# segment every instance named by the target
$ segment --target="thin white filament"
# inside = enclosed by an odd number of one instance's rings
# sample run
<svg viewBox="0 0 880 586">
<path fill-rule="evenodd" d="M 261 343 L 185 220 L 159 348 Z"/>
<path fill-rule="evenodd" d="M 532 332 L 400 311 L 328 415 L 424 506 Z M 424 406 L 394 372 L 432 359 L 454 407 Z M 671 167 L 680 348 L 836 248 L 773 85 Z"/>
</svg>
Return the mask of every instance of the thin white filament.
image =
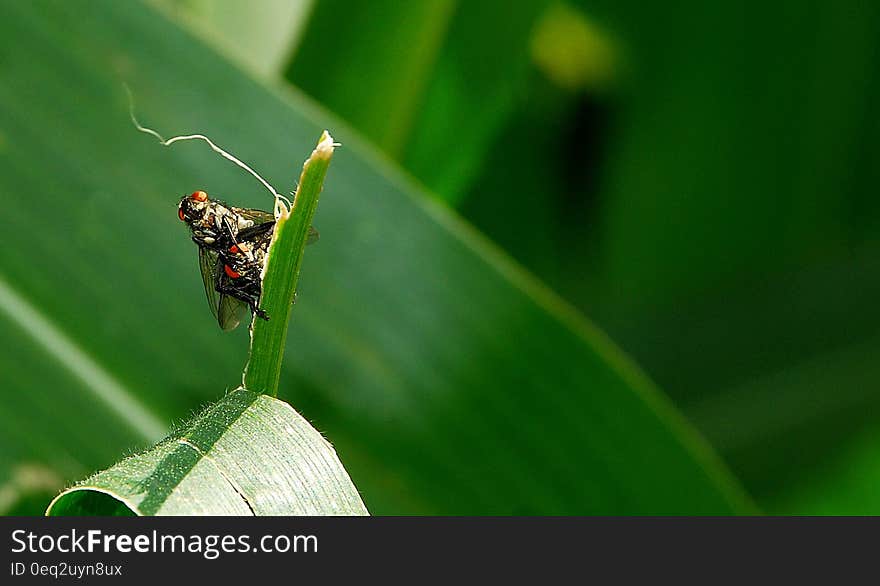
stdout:
<svg viewBox="0 0 880 586">
<path fill-rule="evenodd" d="M 203 140 L 217 153 L 246 171 L 259 181 L 275 198 L 275 214 L 277 219 L 280 210 L 287 214 L 292 207 L 290 200 L 276 191 L 271 185 L 249 166 L 228 152 L 217 145 L 203 134 L 182 135 L 166 139 L 156 131 L 140 124 L 134 113 L 134 100 L 130 89 L 125 85 L 129 100 L 129 112 L 131 121 L 137 130 L 157 138 L 163 146 L 170 146 L 176 142 L 191 140 Z"/>
</svg>

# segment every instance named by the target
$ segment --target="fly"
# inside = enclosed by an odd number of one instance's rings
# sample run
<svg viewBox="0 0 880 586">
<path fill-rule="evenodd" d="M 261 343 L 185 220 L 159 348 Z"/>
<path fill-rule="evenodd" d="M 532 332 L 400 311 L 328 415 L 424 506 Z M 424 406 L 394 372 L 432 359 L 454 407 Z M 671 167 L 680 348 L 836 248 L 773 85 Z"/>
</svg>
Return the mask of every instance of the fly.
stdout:
<svg viewBox="0 0 880 586">
<path fill-rule="evenodd" d="M 210 199 L 205 191 L 197 191 L 179 200 L 178 217 L 191 229 L 191 238 L 198 248 L 199 265 L 208 304 L 223 331 L 235 329 L 240 323 L 248 308 L 257 316 L 265 320 L 270 318 L 260 307 L 262 292 L 262 275 L 275 227 L 275 219 L 272 213 L 261 210 L 234 207 L 217 200 Z M 318 239 L 317 231 L 310 227 L 308 244 Z"/>
</svg>

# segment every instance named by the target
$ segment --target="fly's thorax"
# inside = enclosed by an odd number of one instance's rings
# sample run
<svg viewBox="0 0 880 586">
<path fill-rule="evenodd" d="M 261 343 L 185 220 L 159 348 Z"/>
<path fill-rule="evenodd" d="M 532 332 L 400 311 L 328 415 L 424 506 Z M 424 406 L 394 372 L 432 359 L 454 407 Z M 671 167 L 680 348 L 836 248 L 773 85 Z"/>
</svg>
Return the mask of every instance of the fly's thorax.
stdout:
<svg viewBox="0 0 880 586">
<path fill-rule="evenodd" d="M 237 236 L 239 232 L 254 225 L 253 221 L 246 218 L 225 206 L 217 202 L 213 202 L 206 211 L 205 222 L 210 224 L 218 231 L 230 231 L 232 236 Z"/>
</svg>

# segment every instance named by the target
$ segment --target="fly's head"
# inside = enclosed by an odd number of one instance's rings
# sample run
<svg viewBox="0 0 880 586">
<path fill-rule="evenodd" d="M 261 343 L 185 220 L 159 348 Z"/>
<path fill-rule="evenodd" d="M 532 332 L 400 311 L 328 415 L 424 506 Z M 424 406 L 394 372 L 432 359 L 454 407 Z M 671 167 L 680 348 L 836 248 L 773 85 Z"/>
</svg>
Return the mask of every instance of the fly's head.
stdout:
<svg viewBox="0 0 880 586">
<path fill-rule="evenodd" d="M 210 201 L 206 192 L 202 191 L 197 191 L 180 199 L 178 210 L 178 218 L 193 228 L 204 222 L 205 217 L 210 205 Z"/>
<path fill-rule="evenodd" d="M 222 205 L 209 199 L 207 193 L 200 190 L 182 198 L 179 203 L 178 210 L 178 218 L 191 229 L 193 239 L 201 246 L 206 245 L 211 246 L 222 235 L 217 220 L 217 209 L 225 209 Z"/>
</svg>

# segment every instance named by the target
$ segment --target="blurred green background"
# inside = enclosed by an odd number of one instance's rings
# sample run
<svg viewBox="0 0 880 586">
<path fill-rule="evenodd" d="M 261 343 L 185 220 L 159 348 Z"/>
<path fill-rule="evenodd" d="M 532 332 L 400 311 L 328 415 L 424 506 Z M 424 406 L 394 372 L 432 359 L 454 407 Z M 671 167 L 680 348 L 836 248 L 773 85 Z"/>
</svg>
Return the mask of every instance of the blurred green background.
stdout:
<svg viewBox="0 0 880 586">
<path fill-rule="evenodd" d="M 162 149 L 130 128 L 122 81 L 131 84 L 142 121 L 166 134 L 203 131 L 266 174 L 275 187 L 286 186 L 324 125 L 345 145 L 332 166 L 317 222 L 323 240 L 309 249 L 291 331 L 282 394 L 333 441 L 372 513 L 721 513 L 880 514 L 880 206 L 875 195 L 880 173 L 880 4 L 853 0 L 704 2 L 500 1 L 164 0 L 150 3 L 2 1 L 0 11 L 0 194 L 9 231 L 0 270 L 0 364 L 7 380 L 0 394 L 0 514 L 39 514 L 58 488 L 120 458 L 238 382 L 246 334 L 221 337 L 200 297 L 194 248 L 173 220 L 178 196 L 201 187 L 240 205 L 268 207 L 264 193 L 199 145 Z"/>
</svg>

